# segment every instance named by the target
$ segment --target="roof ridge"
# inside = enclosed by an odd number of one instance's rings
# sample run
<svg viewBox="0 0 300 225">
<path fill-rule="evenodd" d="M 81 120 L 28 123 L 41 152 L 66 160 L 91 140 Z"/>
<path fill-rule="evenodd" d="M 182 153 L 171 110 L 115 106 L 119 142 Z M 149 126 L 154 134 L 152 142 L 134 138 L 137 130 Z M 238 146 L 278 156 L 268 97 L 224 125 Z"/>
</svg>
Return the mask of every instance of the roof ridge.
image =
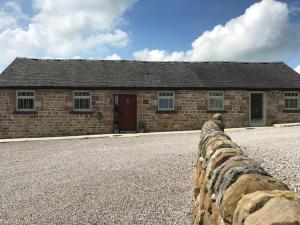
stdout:
<svg viewBox="0 0 300 225">
<path fill-rule="evenodd" d="M 270 88 L 296 88 L 300 90 L 300 77 L 298 73 L 284 63 L 264 62 L 258 62 L 261 64 L 256 64 L 253 62 L 229 62 L 223 61 L 215 62 L 211 61 L 205 62 L 156 62 L 156 63 L 144 61 L 124 60 L 118 62 L 101 60 L 91 62 L 87 61 L 93 59 L 59 59 L 17 58 L 1 73 L 0 80 L 0 88 L 16 87 L 31 88 L 37 87 L 70 88 L 91 88 L 95 87 L 104 89 L 111 88 L 118 88 L 122 89 L 131 88 L 152 88 L 156 89 L 163 88 L 187 89 L 192 88 L 200 89 L 221 88 L 251 88 L 255 89 Z"/>
<path fill-rule="evenodd" d="M 43 61 L 82 61 L 82 62 L 86 61 L 86 62 L 90 61 L 97 62 L 97 61 L 102 62 L 129 62 L 148 63 L 187 63 L 191 64 L 195 63 L 196 64 L 201 63 L 203 64 L 208 63 L 206 64 L 213 63 L 221 63 L 225 64 L 229 63 L 246 64 L 266 64 L 285 63 L 281 61 L 156 61 L 136 60 L 125 59 L 117 60 L 97 59 L 76 59 L 56 58 L 40 58 L 20 57 L 16 57 L 16 59 L 30 60 Z"/>
</svg>

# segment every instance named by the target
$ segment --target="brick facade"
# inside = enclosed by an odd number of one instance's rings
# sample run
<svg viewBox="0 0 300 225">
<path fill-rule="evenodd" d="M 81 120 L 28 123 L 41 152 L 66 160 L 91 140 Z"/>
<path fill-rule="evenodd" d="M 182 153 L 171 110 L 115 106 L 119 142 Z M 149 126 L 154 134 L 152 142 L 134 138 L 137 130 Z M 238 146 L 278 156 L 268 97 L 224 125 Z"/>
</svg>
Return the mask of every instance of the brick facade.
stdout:
<svg viewBox="0 0 300 225">
<path fill-rule="evenodd" d="M 114 94 L 133 94 L 137 95 L 137 121 L 143 120 L 146 124 L 146 131 L 190 130 L 195 129 L 200 129 L 204 122 L 211 117 L 214 112 L 208 111 L 208 91 L 204 90 L 181 90 L 175 91 L 175 111 L 168 113 L 161 113 L 157 111 L 157 91 L 153 90 L 130 91 L 106 90 L 92 90 L 92 113 L 78 113 L 72 112 L 72 102 L 73 94 L 72 90 L 39 89 L 35 91 L 35 95 L 36 113 L 22 113 L 16 112 L 16 90 L 0 90 L 0 138 L 51 136 L 89 134 L 104 133 L 112 133 L 113 128 Z M 249 126 L 249 92 L 242 90 L 226 90 L 224 93 L 224 119 L 227 127 L 238 127 Z M 267 119 L 267 126 L 273 123 L 288 122 L 295 122 L 300 121 L 300 112 L 284 111 L 284 95 L 282 91 L 266 91 L 267 107 L 266 111 Z"/>
</svg>

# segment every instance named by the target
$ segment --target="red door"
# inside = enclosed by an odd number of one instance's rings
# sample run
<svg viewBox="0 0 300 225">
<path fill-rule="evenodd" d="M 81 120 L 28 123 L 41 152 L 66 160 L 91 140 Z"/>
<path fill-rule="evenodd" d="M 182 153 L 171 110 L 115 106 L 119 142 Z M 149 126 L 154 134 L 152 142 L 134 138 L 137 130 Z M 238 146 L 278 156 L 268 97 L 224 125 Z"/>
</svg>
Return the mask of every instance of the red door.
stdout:
<svg viewBox="0 0 300 225">
<path fill-rule="evenodd" d="M 136 95 L 119 95 L 119 106 L 120 126 L 120 130 L 127 131 L 136 131 L 137 123 L 137 100 Z"/>
</svg>

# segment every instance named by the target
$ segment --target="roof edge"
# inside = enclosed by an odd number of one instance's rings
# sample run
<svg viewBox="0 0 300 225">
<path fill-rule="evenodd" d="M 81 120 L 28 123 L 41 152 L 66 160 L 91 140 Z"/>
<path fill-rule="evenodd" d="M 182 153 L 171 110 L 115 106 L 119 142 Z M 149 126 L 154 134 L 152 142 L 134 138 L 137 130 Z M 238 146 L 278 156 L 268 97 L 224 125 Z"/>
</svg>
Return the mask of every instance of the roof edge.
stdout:
<svg viewBox="0 0 300 225">
<path fill-rule="evenodd" d="M 160 90 L 236 90 L 257 91 L 264 91 L 279 90 L 283 90 L 300 91 L 300 87 L 298 88 L 291 88 L 275 87 L 269 88 L 271 87 L 89 87 L 67 86 L 0 86 L 0 90 L 9 90 L 14 89 L 14 90 L 18 89 L 29 90 L 39 90 L 43 89 L 44 90 L 50 89 L 63 90 L 61 89 L 68 90 L 108 90 Z"/>
<path fill-rule="evenodd" d="M 104 62 L 131 62 L 150 63 L 198 63 L 231 63 L 250 64 L 274 64 L 281 63 L 286 64 L 282 61 L 226 61 L 199 61 L 154 61 L 136 60 L 124 59 L 120 60 L 116 60 L 96 59 L 77 59 L 57 58 L 40 58 L 20 57 L 16 57 L 13 61 L 12 63 L 17 60 L 25 60 L 44 61 L 84 61 L 82 62 L 86 61 L 86 62 L 90 61 L 95 62 L 95 61 Z"/>
<path fill-rule="evenodd" d="M 10 66 L 16 62 L 19 58 L 17 56 L 12 62 L 8 64 L 4 70 L 0 73 L 0 76 L 6 72 L 10 67 Z"/>
</svg>

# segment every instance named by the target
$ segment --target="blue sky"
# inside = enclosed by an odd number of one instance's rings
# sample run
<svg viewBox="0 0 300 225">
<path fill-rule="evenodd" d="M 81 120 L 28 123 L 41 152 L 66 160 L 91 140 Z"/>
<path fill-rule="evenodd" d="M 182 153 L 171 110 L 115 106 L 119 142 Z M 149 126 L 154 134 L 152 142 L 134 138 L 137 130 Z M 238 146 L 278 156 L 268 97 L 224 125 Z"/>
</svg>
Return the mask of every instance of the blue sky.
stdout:
<svg viewBox="0 0 300 225">
<path fill-rule="evenodd" d="M 283 61 L 295 69 L 300 63 L 300 2 L 296 0 L 264 0 L 260 1 L 254 0 L 150 0 L 63 0 L 27 0 L 16 0 L 8 1 L 0 0 L 0 71 L 17 56 L 26 57 L 49 58 L 123 59 L 170 61 Z"/>
</svg>

